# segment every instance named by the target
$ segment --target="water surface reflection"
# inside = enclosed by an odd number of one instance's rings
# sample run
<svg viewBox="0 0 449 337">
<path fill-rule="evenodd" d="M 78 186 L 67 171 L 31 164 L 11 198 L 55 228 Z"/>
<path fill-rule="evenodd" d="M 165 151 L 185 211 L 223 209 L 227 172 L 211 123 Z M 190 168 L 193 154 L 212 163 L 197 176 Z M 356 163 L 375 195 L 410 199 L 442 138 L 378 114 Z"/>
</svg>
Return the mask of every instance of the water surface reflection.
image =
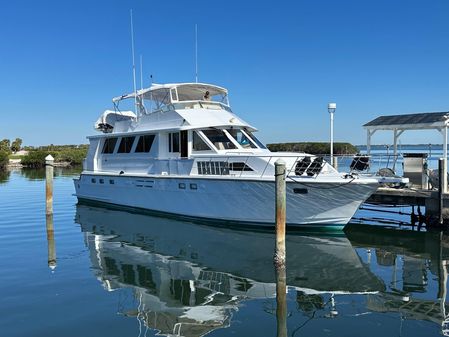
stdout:
<svg viewBox="0 0 449 337">
<path fill-rule="evenodd" d="M 272 261 L 274 246 L 274 234 L 269 232 L 239 231 L 232 229 L 212 227 L 194 223 L 79 204 L 76 211 L 76 222 L 81 225 L 95 275 L 107 291 L 123 288 L 132 289 L 134 296 L 133 302 L 122 303 L 122 314 L 137 318 L 141 324 L 159 331 L 162 335 L 201 336 L 214 330 L 231 326 L 233 316 L 245 302 L 253 300 L 274 299 L 276 295 L 276 276 Z M 447 257 L 446 237 L 429 233 L 400 232 L 389 230 L 364 232 L 364 227 L 350 227 L 346 234 L 330 235 L 298 232 L 287 236 L 287 265 L 285 279 L 290 299 L 294 300 L 297 313 L 293 315 L 291 302 L 289 306 L 288 321 L 289 335 L 296 335 L 310 320 L 338 318 L 344 326 L 347 319 L 358 317 L 354 310 L 375 313 L 401 313 L 401 319 L 425 320 L 439 324 L 444 332 L 447 306 L 445 306 L 447 270 L 445 262 Z M 276 315 L 275 308 L 269 304 L 263 310 L 269 315 Z M 298 314 L 302 317 L 302 322 L 296 322 Z"/>
</svg>

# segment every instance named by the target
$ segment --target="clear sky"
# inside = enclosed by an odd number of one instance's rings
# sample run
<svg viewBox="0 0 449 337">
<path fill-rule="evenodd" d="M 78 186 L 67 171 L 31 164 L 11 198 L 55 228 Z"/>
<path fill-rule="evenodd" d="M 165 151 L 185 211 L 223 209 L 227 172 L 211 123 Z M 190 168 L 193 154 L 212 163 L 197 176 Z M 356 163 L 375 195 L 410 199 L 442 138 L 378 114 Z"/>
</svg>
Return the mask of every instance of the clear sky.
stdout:
<svg viewBox="0 0 449 337">
<path fill-rule="evenodd" d="M 363 124 L 380 115 L 420 112 L 449 111 L 449 0 L 383 0 L 211 1 L 172 0 L 168 1 L 133 0 L 121 1 L 73 1 L 2 1 L 0 16 L 0 96 L 1 106 L 0 139 L 22 137 L 25 145 L 66 144 L 86 143 L 85 136 L 95 133 L 93 123 L 104 110 L 112 107 L 111 98 L 132 91 L 130 24 L 129 10 L 133 9 L 137 66 L 140 54 L 143 58 L 144 83 L 148 86 L 150 73 L 157 83 L 194 81 L 194 26 L 198 24 L 199 80 L 229 88 L 231 104 L 235 112 L 260 130 L 259 137 L 265 142 L 304 141 L 329 141 L 328 102 L 336 102 L 335 127 L 335 140 L 363 144 L 366 140 Z M 401 138 L 402 143 L 441 143 L 440 134 L 433 132 L 406 132 Z M 374 144 L 392 143 L 390 133 L 380 133 L 373 138 Z"/>
</svg>

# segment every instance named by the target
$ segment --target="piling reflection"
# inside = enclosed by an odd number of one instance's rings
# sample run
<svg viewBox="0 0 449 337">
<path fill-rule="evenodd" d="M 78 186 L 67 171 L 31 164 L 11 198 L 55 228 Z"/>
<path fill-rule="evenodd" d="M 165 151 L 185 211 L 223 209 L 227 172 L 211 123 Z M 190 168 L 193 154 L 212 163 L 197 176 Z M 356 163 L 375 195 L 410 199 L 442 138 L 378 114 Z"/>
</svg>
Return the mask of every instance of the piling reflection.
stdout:
<svg viewBox="0 0 449 337">
<path fill-rule="evenodd" d="M 267 315 L 276 315 L 278 323 L 277 336 L 287 336 L 287 326 L 290 335 L 301 336 L 300 330 L 315 319 L 347 320 L 348 302 L 358 301 L 368 311 L 374 313 L 401 313 L 403 318 L 432 321 L 440 325 L 445 334 L 447 307 L 445 303 L 447 274 L 446 258 L 449 254 L 447 237 L 427 233 L 370 231 L 368 236 L 361 226 L 340 235 L 301 233 L 286 236 L 287 258 L 286 269 L 275 272 L 272 261 L 275 239 L 274 233 L 235 230 L 205 226 L 193 223 L 78 204 L 76 218 L 84 234 L 94 272 L 105 288 L 110 291 L 122 288 L 131 289 L 135 300 L 121 304 L 121 313 L 138 319 L 141 325 L 157 330 L 160 335 L 202 336 L 214 330 L 229 327 L 233 316 L 245 301 L 275 299 L 278 307 L 264 308 Z M 295 308 L 305 322 L 295 322 Z"/>
<path fill-rule="evenodd" d="M 46 230 L 47 234 L 48 256 L 48 266 L 52 271 L 56 268 L 57 264 L 56 259 L 56 254 L 55 243 L 54 234 L 53 217 L 53 213 L 49 213 L 51 214 L 46 214 Z"/>
<path fill-rule="evenodd" d="M 277 327 L 277 337 L 287 337 L 287 300 L 286 296 L 287 292 L 286 275 L 285 265 L 281 265 L 276 267 L 276 301 L 277 305 L 276 309 Z"/>
</svg>

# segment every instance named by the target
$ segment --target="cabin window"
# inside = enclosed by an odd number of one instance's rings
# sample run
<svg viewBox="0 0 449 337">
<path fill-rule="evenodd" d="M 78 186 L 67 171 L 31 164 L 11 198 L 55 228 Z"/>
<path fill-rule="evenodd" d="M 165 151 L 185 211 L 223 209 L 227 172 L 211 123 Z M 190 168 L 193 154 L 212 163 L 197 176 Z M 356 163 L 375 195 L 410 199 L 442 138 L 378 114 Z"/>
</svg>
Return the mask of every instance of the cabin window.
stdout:
<svg viewBox="0 0 449 337">
<path fill-rule="evenodd" d="M 169 133 L 169 152 L 179 152 L 179 142 L 180 138 L 179 136 L 179 132 L 175 132 L 177 133 Z"/>
<path fill-rule="evenodd" d="M 193 150 L 196 151 L 210 151 L 211 149 L 208 144 L 204 141 L 196 131 L 194 131 L 193 134 Z"/>
<path fill-rule="evenodd" d="M 229 163 L 229 169 L 232 171 L 253 171 L 253 169 L 245 163 L 243 162 L 233 162 Z"/>
<path fill-rule="evenodd" d="M 250 131 L 245 128 L 244 131 L 258 146 L 258 147 L 262 149 L 266 149 L 266 146 L 261 142 L 253 135 L 251 131 Z"/>
<path fill-rule="evenodd" d="M 102 148 L 102 153 L 106 154 L 110 154 L 114 152 L 114 150 L 117 140 L 117 138 L 106 138 L 104 141 L 103 150 Z"/>
<path fill-rule="evenodd" d="M 207 138 L 211 141 L 218 150 L 233 149 L 237 148 L 236 147 L 226 135 L 223 131 L 223 130 L 214 129 L 212 130 L 202 130 L 202 131 Z"/>
<path fill-rule="evenodd" d="M 135 150 L 136 153 L 149 152 L 150 152 L 152 144 L 153 144 L 155 137 L 155 135 L 142 135 L 144 136 L 140 136 L 140 137 Z"/>
<path fill-rule="evenodd" d="M 244 148 L 257 148 L 255 144 L 250 140 L 250 138 L 243 133 L 242 130 L 238 129 L 227 129 L 227 130 L 232 137 Z"/>
<path fill-rule="evenodd" d="M 131 151 L 132 146 L 135 139 L 135 137 L 123 137 L 121 140 L 118 150 L 118 153 L 130 153 Z"/>
</svg>

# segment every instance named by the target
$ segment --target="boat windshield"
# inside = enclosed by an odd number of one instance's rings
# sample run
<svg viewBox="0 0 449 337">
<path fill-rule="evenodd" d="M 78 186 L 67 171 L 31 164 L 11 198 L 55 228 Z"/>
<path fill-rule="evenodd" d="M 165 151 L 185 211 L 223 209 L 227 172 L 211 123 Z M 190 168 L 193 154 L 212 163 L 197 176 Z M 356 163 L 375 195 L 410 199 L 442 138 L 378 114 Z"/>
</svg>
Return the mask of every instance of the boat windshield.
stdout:
<svg viewBox="0 0 449 337">
<path fill-rule="evenodd" d="M 227 136 L 224 132 L 223 130 L 213 129 L 209 130 L 202 130 L 203 133 L 209 140 L 218 150 L 235 149 L 237 148 L 234 144 Z"/>
<path fill-rule="evenodd" d="M 246 148 L 257 148 L 254 141 L 243 132 L 242 130 L 238 129 L 227 129 L 227 132 L 239 143 L 241 147 Z"/>
<path fill-rule="evenodd" d="M 252 132 L 245 128 L 244 131 L 250 138 L 251 139 L 256 143 L 259 148 L 263 149 L 267 149 L 265 145 L 260 141 L 256 138 Z"/>
</svg>

